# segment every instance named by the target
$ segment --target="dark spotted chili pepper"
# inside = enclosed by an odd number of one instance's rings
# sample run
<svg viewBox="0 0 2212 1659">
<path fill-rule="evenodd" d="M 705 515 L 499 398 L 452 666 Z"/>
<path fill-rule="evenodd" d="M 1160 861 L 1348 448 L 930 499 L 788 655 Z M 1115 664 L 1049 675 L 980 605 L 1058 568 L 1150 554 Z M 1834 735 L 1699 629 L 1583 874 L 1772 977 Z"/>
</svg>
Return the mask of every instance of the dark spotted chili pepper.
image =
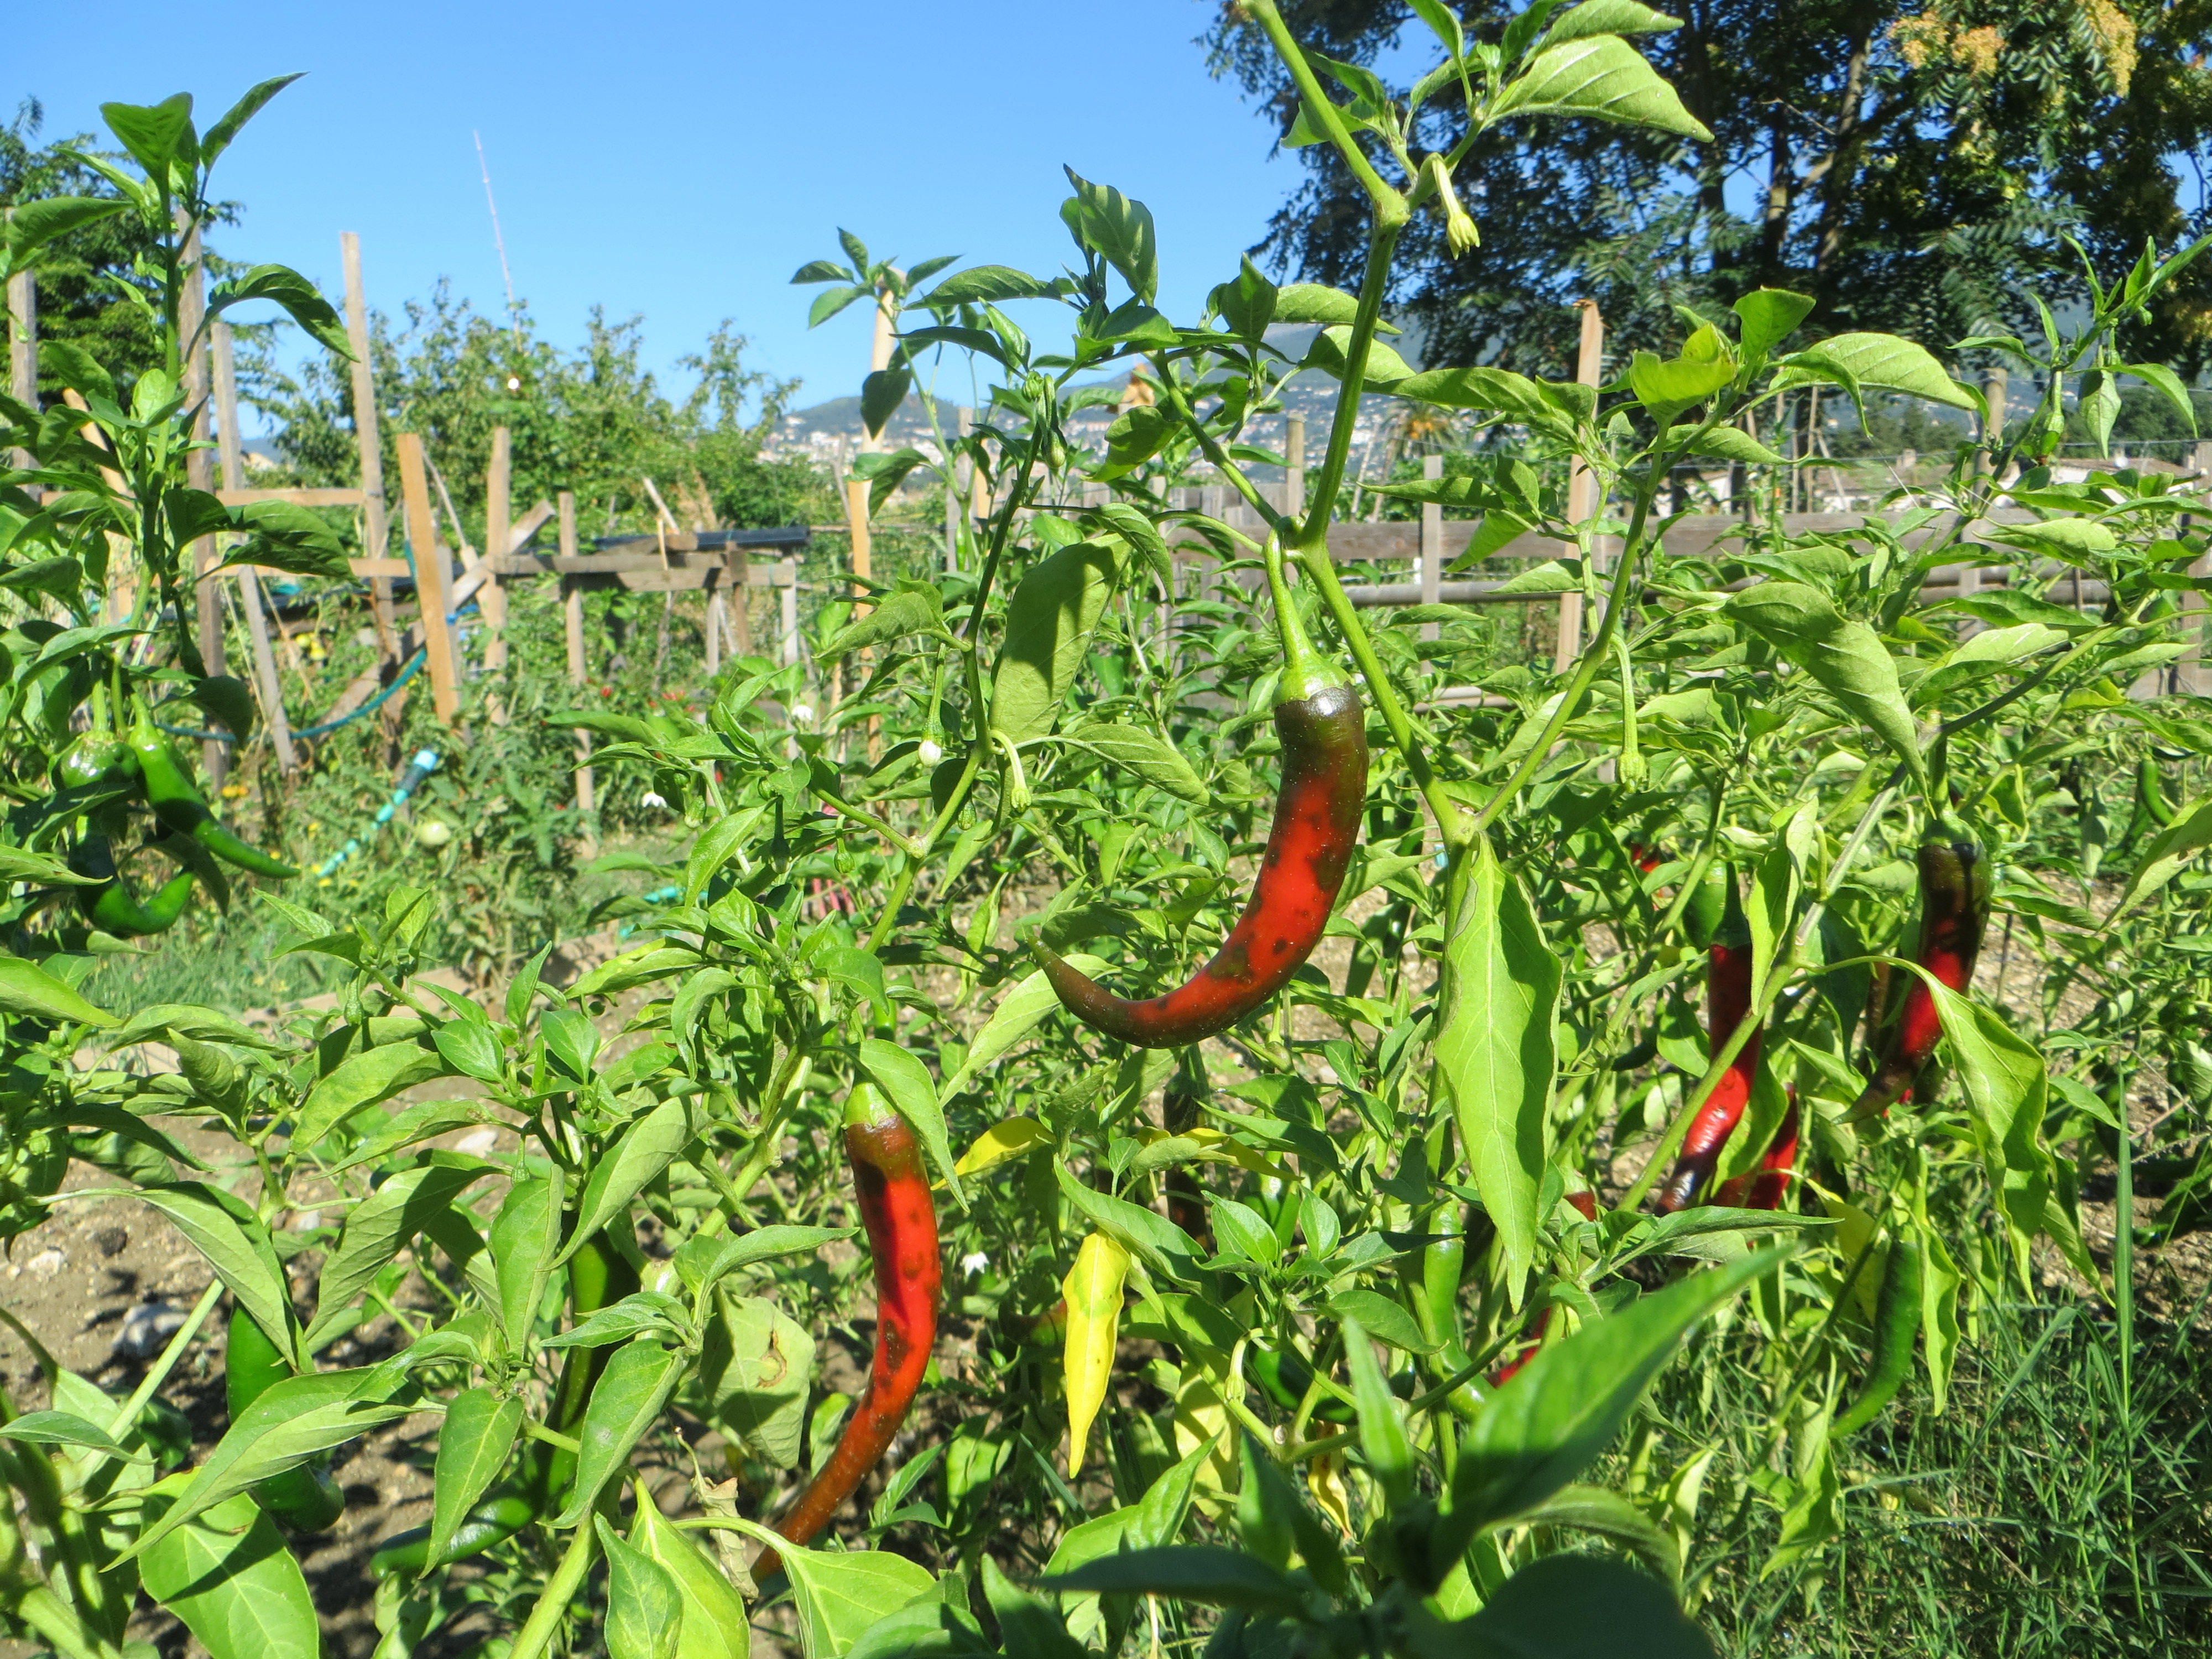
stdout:
<svg viewBox="0 0 2212 1659">
<path fill-rule="evenodd" d="M 1916 961 L 1948 989 L 1962 993 L 1972 981 L 1990 908 L 1990 874 L 1978 842 L 1952 827 L 1942 826 L 1934 830 L 1917 851 L 1921 907 Z M 1855 1120 L 1874 1115 L 1911 1097 L 1911 1088 L 1942 1034 L 1940 1016 L 1926 981 L 1916 974 L 1911 977 L 1881 1061 L 1850 1115 Z"/>
<path fill-rule="evenodd" d="M 1747 1106 L 1759 1062 L 1762 1033 L 1755 1028 L 1695 1115 L 1674 1166 L 1658 1194 L 1655 1208 L 1664 1215 L 1694 1205 L 1717 1166 L 1724 1147 Z M 1707 1006 L 1709 1054 L 1717 1057 L 1749 1011 L 1752 999 L 1752 943 L 1733 875 L 1723 871 L 1723 917 L 1708 948 Z"/>
<path fill-rule="evenodd" d="M 1258 878 L 1243 915 L 1215 956 L 1182 987 L 1158 997 L 1135 1001 L 1115 996 L 1042 945 L 1037 950 L 1046 973 L 1064 1006 L 1092 1028 L 1142 1048 L 1175 1048 L 1201 1042 L 1245 1018 L 1283 987 L 1310 955 L 1322 934 L 1359 837 L 1368 764 L 1364 707 L 1340 676 L 1313 651 L 1285 597 L 1278 596 L 1277 616 L 1285 652 L 1282 696 L 1273 710 L 1283 762 L 1283 782 Z"/>
<path fill-rule="evenodd" d="M 909 1413 L 934 1347 L 941 1282 L 938 1230 L 929 1179 L 915 1133 L 872 1087 L 855 1085 L 846 1111 L 846 1139 L 860 1208 L 873 1258 L 878 1306 L 875 1349 L 866 1389 L 845 1424 L 836 1447 L 796 1502 L 776 1521 L 775 1531 L 793 1543 L 804 1544 L 817 1535 L 888 1449 Z M 763 1577 L 779 1569 L 780 1559 L 769 1551 L 755 1565 L 756 1576 Z"/>
</svg>

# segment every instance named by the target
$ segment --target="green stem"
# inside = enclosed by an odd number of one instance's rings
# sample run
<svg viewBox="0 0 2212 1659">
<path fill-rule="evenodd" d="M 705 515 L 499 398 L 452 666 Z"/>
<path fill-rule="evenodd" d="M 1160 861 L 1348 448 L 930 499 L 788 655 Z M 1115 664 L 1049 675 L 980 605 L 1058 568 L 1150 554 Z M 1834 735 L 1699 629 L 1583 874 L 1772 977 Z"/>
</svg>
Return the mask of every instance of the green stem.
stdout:
<svg viewBox="0 0 2212 1659">
<path fill-rule="evenodd" d="M 585 1513 L 571 1543 L 508 1653 L 507 1659 L 541 1659 L 582 1584 L 591 1565 L 597 1539 L 592 1510 Z"/>
<path fill-rule="evenodd" d="M 1395 212 L 1396 223 L 1402 225 L 1408 211 L 1404 198 L 1380 177 L 1343 121 L 1340 112 L 1327 95 L 1305 55 L 1282 18 L 1273 0 L 1246 0 L 1245 11 L 1261 23 L 1298 89 L 1309 119 L 1317 125 L 1336 148 L 1382 216 Z"/>
<path fill-rule="evenodd" d="M 206 1288 L 183 1324 L 178 1328 L 131 1395 L 118 1408 L 107 1427 L 111 1437 L 118 1439 L 130 1431 L 141 1411 L 173 1370 L 223 1293 L 223 1283 L 217 1279 Z"/>
</svg>

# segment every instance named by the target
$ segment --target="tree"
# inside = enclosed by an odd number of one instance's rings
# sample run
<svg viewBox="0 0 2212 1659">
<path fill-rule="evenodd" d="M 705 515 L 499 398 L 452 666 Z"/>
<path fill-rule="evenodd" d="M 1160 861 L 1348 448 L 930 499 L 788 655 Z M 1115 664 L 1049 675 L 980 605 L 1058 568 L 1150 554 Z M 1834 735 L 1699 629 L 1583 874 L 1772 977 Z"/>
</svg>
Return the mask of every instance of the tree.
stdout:
<svg viewBox="0 0 2212 1659">
<path fill-rule="evenodd" d="M 1990 325 L 2033 328 L 2029 285 L 2057 304 L 2078 293 L 2080 264 L 2061 239 L 2070 234 L 2106 269 L 2130 264 L 2147 237 L 2167 245 L 2199 229 L 2206 210 L 2185 206 L 2179 169 L 2212 136 L 2212 81 L 2195 50 L 2212 21 L 2212 0 L 2181 0 L 2160 11 L 2138 0 L 1936 0 L 1920 10 L 1888 0 L 1692 0 L 1675 33 L 1645 38 L 1650 55 L 1714 136 L 1710 144 L 1591 123 L 1521 123 L 1480 146 L 1458 171 L 1481 246 L 1454 259 L 1439 224 L 1424 216 L 1407 233 L 1417 256 L 1395 296 L 1436 362 L 1503 361 L 1558 374 L 1572 360 L 1574 298 L 1595 297 L 1620 346 L 1659 345 L 1683 332 L 1674 306 L 1718 307 L 1759 286 L 1789 287 L 1816 298 L 1815 327 L 1894 331 L 1942 347 Z M 1279 266 L 1342 285 L 1356 278 L 1365 213 L 1358 188 L 1326 145 L 1304 151 L 1309 179 L 1273 219 L 1262 247 Z M 1371 66 L 1383 62 L 1411 15 L 1399 0 L 1286 0 L 1282 9 L 1297 37 L 1329 56 Z M 2197 368 L 2212 359 L 2212 274 L 2200 264 L 2161 295 L 2154 327 L 2130 349 Z M 1206 37 L 1218 72 L 1233 75 L 1289 137 L 1296 103 L 1279 64 L 1232 5 Z M 1475 0 L 1463 10 L 1470 34 L 1494 40 L 1516 9 L 1501 0 Z M 1431 100 L 1437 124 L 1451 118 L 1454 91 Z"/>
<path fill-rule="evenodd" d="M 481 537 L 483 478 L 495 426 L 512 433 L 513 489 L 519 504 L 571 489 L 589 531 L 652 527 L 655 516 L 642 481 L 649 477 L 677 514 L 749 526 L 803 521 L 835 512 L 831 489 L 804 460 L 765 460 L 760 450 L 798 386 L 744 367 L 745 340 L 726 323 L 683 366 L 701 378 L 683 402 L 673 401 L 641 363 L 640 320 L 610 323 L 594 309 L 581 348 L 567 354 L 541 337 L 526 307 L 505 327 L 476 313 L 441 283 L 427 302 L 410 302 L 402 330 L 380 313 L 371 318 L 371 356 L 386 429 L 418 431 L 475 536 Z M 349 366 L 317 356 L 289 378 L 264 349 L 253 355 L 246 392 L 277 427 L 283 456 L 305 483 L 350 485 L 359 477 Z"/>
</svg>

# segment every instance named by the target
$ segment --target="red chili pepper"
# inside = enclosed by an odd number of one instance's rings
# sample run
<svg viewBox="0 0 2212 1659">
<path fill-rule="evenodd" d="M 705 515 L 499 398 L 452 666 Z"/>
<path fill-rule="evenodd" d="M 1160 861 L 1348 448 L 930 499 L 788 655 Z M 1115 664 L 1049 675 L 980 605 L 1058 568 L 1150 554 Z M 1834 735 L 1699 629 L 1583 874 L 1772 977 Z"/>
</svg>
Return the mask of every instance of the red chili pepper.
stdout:
<svg viewBox="0 0 2212 1659">
<path fill-rule="evenodd" d="M 1147 1000 L 1129 1000 L 1113 995 L 1042 945 L 1037 949 L 1046 973 L 1064 1006 L 1092 1028 L 1139 1047 L 1172 1048 L 1194 1043 L 1224 1030 L 1258 1007 L 1288 981 L 1320 940 L 1358 840 L 1368 764 L 1364 708 L 1358 696 L 1306 647 L 1293 622 L 1286 625 L 1285 696 L 1273 709 L 1283 757 L 1283 784 L 1260 872 L 1244 913 L 1216 955 L 1182 987 Z"/>
<path fill-rule="evenodd" d="M 817 1535 L 888 1449 L 908 1414 L 933 1350 L 941 1284 L 938 1230 L 928 1176 L 915 1133 L 872 1087 L 861 1084 L 848 1097 L 846 1139 L 860 1207 L 873 1259 L 878 1301 L 876 1346 L 866 1389 L 848 1419 L 836 1449 L 805 1491 L 775 1525 L 778 1534 L 802 1545 Z M 769 1551 L 754 1564 L 757 1577 L 776 1571 L 781 1559 Z"/>
<path fill-rule="evenodd" d="M 1978 845 L 1961 833 L 1947 828 L 1936 830 L 1918 848 L 1921 908 L 1917 962 L 1950 991 L 1964 991 L 1972 980 L 1989 913 L 1990 877 Z M 1873 1115 L 1911 1097 L 1911 1086 L 1942 1035 L 1940 1017 L 1927 983 L 1912 975 L 1881 1062 L 1850 1114 L 1855 1120 Z"/>
<path fill-rule="evenodd" d="M 1756 1027 L 1695 1115 L 1674 1165 L 1656 1197 L 1656 1210 L 1663 1215 L 1694 1204 L 1717 1167 L 1723 1151 L 1747 1105 L 1759 1061 L 1762 1034 Z M 1717 1056 L 1749 1011 L 1752 999 L 1752 945 L 1732 874 L 1725 881 L 1723 920 L 1709 951 L 1707 998 L 1709 1054 Z"/>
<path fill-rule="evenodd" d="M 1789 1091 L 1786 1113 L 1765 1154 L 1759 1171 L 1734 1177 L 1719 1187 L 1712 1201 L 1721 1206 L 1778 1210 L 1786 1194 L 1797 1150 L 1799 1133 L 1799 1109 L 1794 1085 Z"/>
<path fill-rule="evenodd" d="M 1626 850 L 1639 873 L 1649 874 L 1666 860 L 1663 849 L 1648 846 L 1640 841 L 1631 840 L 1626 844 Z"/>
</svg>

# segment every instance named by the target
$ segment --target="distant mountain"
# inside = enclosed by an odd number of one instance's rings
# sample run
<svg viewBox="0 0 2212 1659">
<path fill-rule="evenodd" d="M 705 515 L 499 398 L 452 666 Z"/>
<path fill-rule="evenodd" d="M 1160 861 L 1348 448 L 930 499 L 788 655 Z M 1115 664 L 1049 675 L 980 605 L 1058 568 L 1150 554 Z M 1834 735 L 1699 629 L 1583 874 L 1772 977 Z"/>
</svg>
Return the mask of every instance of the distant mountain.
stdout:
<svg viewBox="0 0 2212 1659">
<path fill-rule="evenodd" d="M 778 453 L 807 454 L 830 466 L 858 450 L 862 437 L 860 397 L 854 393 L 786 414 L 772 441 Z M 1307 423 L 1308 465 L 1318 465 L 1338 383 L 1327 374 L 1313 370 L 1298 373 L 1282 386 L 1279 397 L 1285 413 L 1260 415 L 1248 427 L 1246 441 L 1280 452 L 1286 437 L 1285 414 L 1304 415 Z M 890 421 L 883 439 L 889 447 L 910 446 L 933 456 L 936 448 L 921 399 L 910 396 Z M 1386 397 L 1364 398 L 1354 450 L 1375 441 L 1400 405 Z M 1081 411 L 1069 422 L 1072 436 L 1099 447 L 1117 411 L 1106 407 Z M 1309 325 L 1270 330 L 1269 342 L 1294 360 L 1303 356 L 1316 331 Z M 1129 376 L 1126 374 L 1111 379 L 1077 383 L 1127 388 Z M 939 416 L 950 428 L 957 413 L 949 403 L 939 405 Z M 1265 480 L 1279 476 L 1273 468 L 1260 467 L 1255 476 Z"/>
</svg>

